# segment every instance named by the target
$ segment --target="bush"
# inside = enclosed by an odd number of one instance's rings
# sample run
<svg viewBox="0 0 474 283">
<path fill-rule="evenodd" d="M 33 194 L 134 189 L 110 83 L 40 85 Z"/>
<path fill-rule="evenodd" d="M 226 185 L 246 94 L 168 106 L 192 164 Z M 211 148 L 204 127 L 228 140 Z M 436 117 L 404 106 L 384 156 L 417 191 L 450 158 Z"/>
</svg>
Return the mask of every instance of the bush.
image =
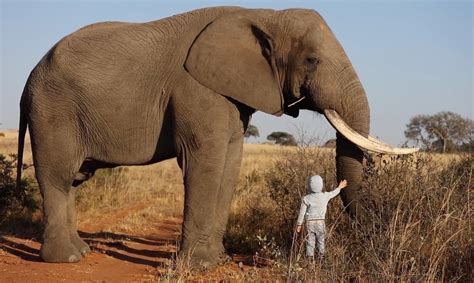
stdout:
<svg viewBox="0 0 474 283">
<path fill-rule="evenodd" d="M 16 156 L 11 154 L 8 158 L 0 153 L 0 227 L 7 228 L 11 231 L 24 228 L 31 228 L 33 223 L 32 224 L 33 214 L 39 209 L 39 191 L 36 183 L 34 180 L 27 178 L 22 178 L 19 189 L 16 188 Z"/>
<path fill-rule="evenodd" d="M 281 254 L 286 257 L 291 246 L 292 240 L 292 234 L 300 204 L 301 197 L 306 194 L 306 184 L 308 176 L 319 174 L 325 181 L 325 187 L 335 188 L 335 174 L 334 151 L 312 147 L 299 147 L 294 151 L 282 151 L 282 157 L 277 160 L 271 169 L 265 172 L 252 171 L 245 178 L 245 183 L 238 185 L 229 221 L 228 229 L 225 239 L 226 247 L 230 252 L 238 253 Z M 263 243 L 262 239 L 268 239 L 275 248 L 272 252 L 264 251 L 269 245 Z M 278 248 L 273 244 L 277 242 Z M 287 251 L 282 254 L 280 250 Z"/>
<path fill-rule="evenodd" d="M 302 196 L 307 195 L 307 180 L 309 176 L 316 175 L 320 175 L 323 179 L 325 188 L 334 188 L 335 180 L 335 165 L 332 151 L 324 150 L 312 147 L 300 147 L 295 152 L 286 152 L 282 158 L 275 163 L 274 167 L 265 173 L 265 182 L 268 189 L 270 198 L 279 209 L 275 210 L 273 214 L 278 225 L 276 239 L 287 249 L 291 246 L 292 240 L 292 234 L 291 232 L 294 227 Z"/>
<path fill-rule="evenodd" d="M 261 174 L 264 179 L 251 185 L 255 192 L 239 187 L 233 208 L 226 242 L 229 247 L 238 250 L 240 244 L 248 248 L 242 252 L 260 252 L 259 239 L 271 239 L 271 245 L 265 245 L 282 254 L 269 252 L 265 253 L 282 264 L 282 270 L 291 280 L 342 281 L 352 280 L 369 281 L 467 281 L 470 275 L 470 257 L 473 252 L 470 228 L 472 202 L 469 197 L 473 160 L 471 156 L 459 156 L 446 164 L 437 156 L 422 154 L 398 157 L 382 162 L 376 162 L 377 158 L 370 158 L 364 165 L 363 191 L 366 197 L 363 202 L 370 215 L 367 222 L 362 224 L 352 222 L 347 215 L 342 213 L 342 203 L 339 198 L 329 202 L 327 218 L 327 256 L 325 264 L 302 269 L 304 244 L 301 240 L 293 242 L 293 231 L 301 197 L 305 192 L 307 176 L 318 174 L 323 177 L 326 189 L 335 188 L 334 152 L 313 148 L 299 148 L 277 160 L 270 170 Z M 299 248 L 291 252 L 292 243 Z M 290 254 L 293 260 L 289 267 Z"/>
</svg>

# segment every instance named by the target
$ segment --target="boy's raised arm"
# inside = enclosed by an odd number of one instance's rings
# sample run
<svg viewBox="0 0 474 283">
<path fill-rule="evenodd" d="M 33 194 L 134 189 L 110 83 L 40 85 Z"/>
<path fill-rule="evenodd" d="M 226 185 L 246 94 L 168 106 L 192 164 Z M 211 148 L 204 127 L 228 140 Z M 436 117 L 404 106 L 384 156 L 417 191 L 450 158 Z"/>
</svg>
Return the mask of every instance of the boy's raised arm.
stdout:
<svg viewBox="0 0 474 283">
<path fill-rule="evenodd" d="M 347 180 L 343 180 L 339 183 L 338 188 L 343 189 L 346 187 L 347 187 Z"/>
<path fill-rule="evenodd" d="M 331 199 L 337 196 L 340 192 L 340 190 L 345 188 L 346 186 L 347 188 L 347 182 L 346 180 L 342 180 L 339 184 L 337 188 L 330 192 L 328 192 L 328 195 L 330 199 Z"/>
</svg>

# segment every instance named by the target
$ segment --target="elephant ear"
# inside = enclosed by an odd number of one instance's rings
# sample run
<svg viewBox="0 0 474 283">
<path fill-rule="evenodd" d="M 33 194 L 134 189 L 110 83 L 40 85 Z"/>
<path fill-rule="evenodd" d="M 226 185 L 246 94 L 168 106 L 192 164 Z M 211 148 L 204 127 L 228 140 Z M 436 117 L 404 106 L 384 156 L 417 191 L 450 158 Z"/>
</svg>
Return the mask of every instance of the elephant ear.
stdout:
<svg viewBox="0 0 474 283">
<path fill-rule="evenodd" d="M 238 13 L 223 16 L 210 23 L 198 36 L 188 52 L 188 56 L 185 63 L 185 67 L 192 77 L 201 84 L 224 96 L 229 97 L 255 109 L 274 115 L 281 116 L 283 112 L 283 98 L 274 61 L 272 40 L 254 13 Z"/>
</svg>

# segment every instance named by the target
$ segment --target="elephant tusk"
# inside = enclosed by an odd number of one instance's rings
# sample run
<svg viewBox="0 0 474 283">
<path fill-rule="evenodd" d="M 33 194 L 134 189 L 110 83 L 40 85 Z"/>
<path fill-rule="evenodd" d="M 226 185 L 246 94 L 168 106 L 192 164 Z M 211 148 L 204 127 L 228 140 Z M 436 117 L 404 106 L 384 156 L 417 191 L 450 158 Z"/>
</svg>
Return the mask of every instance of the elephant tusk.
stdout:
<svg viewBox="0 0 474 283">
<path fill-rule="evenodd" d="M 303 96 L 296 101 L 288 105 L 287 108 L 289 108 L 295 105 L 300 102 L 304 99 L 305 99 L 306 96 Z"/>
<path fill-rule="evenodd" d="M 332 126 L 340 133 L 346 138 L 358 146 L 364 149 L 378 153 L 399 155 L 406 154 L 411 154 L 417 152 L 420 148 L 395 148 L 379 140 L 369 136 L 368 139 L 360 134 L 347 125 L 336 111 L 331 109 L 325 109 L 324 112 L 325 116 Z"/>
<path fill-rule="evenodd" d="M 391 146 L 380 140 L 369 135 L 368 138 L 369 141 L 373 142 L 386 146 L 391 147 Z"/>
</svg>

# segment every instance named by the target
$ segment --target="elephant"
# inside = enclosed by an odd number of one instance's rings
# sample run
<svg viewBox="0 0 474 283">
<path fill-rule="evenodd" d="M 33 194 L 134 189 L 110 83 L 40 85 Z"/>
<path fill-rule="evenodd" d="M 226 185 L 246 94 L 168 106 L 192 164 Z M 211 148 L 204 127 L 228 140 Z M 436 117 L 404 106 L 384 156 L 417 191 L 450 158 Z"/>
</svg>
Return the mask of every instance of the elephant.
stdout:
<svg viewBox="0 0 474 283">
<path fill-rule="evenodd" d="M 342 194 L 342 200 L 350 215 L 357 215 L 360 201 L 363 149 L 390 154 L 408 154 L 417 150 L 394 148 L 369 136 L 369 108 L 366 94 L 351 63 L 340 44 L 322 17 L 315 10 L 299 9 L 277 10 L 234 7 L 214 7 L 200 9 L 158 20 L 144 23 L 106 22 L 86 26 L 64 37 L 50 49 L 30 73 L 21 97 L 18 149 L 18 181 L 20 180 L 25 133 L 29 129 L 36 177 L 43 199 L 44 229 L 40 255 L 45 262 L 77 262 L 91 250 L 78 234 L 76 223 L 75 194 L 79 185 L 93 176 L 96 169 L 120 166 L 145 165 L 175 158 L 182 171 L 185 197 L 180 254 L 189 259 L 193 266 L 212 266 L 226 259 L 223 243 L 232 198 L 238 179 L 242 156 L 244 134 L 253 113 L 259 110 L 276 116 L 289 115 L 296 118 L 301 110 L 310 110 L 324 115 L 337 131 L 336 160 L 337 180 L 347 179 L 349 186 Z"/>
</svg>

